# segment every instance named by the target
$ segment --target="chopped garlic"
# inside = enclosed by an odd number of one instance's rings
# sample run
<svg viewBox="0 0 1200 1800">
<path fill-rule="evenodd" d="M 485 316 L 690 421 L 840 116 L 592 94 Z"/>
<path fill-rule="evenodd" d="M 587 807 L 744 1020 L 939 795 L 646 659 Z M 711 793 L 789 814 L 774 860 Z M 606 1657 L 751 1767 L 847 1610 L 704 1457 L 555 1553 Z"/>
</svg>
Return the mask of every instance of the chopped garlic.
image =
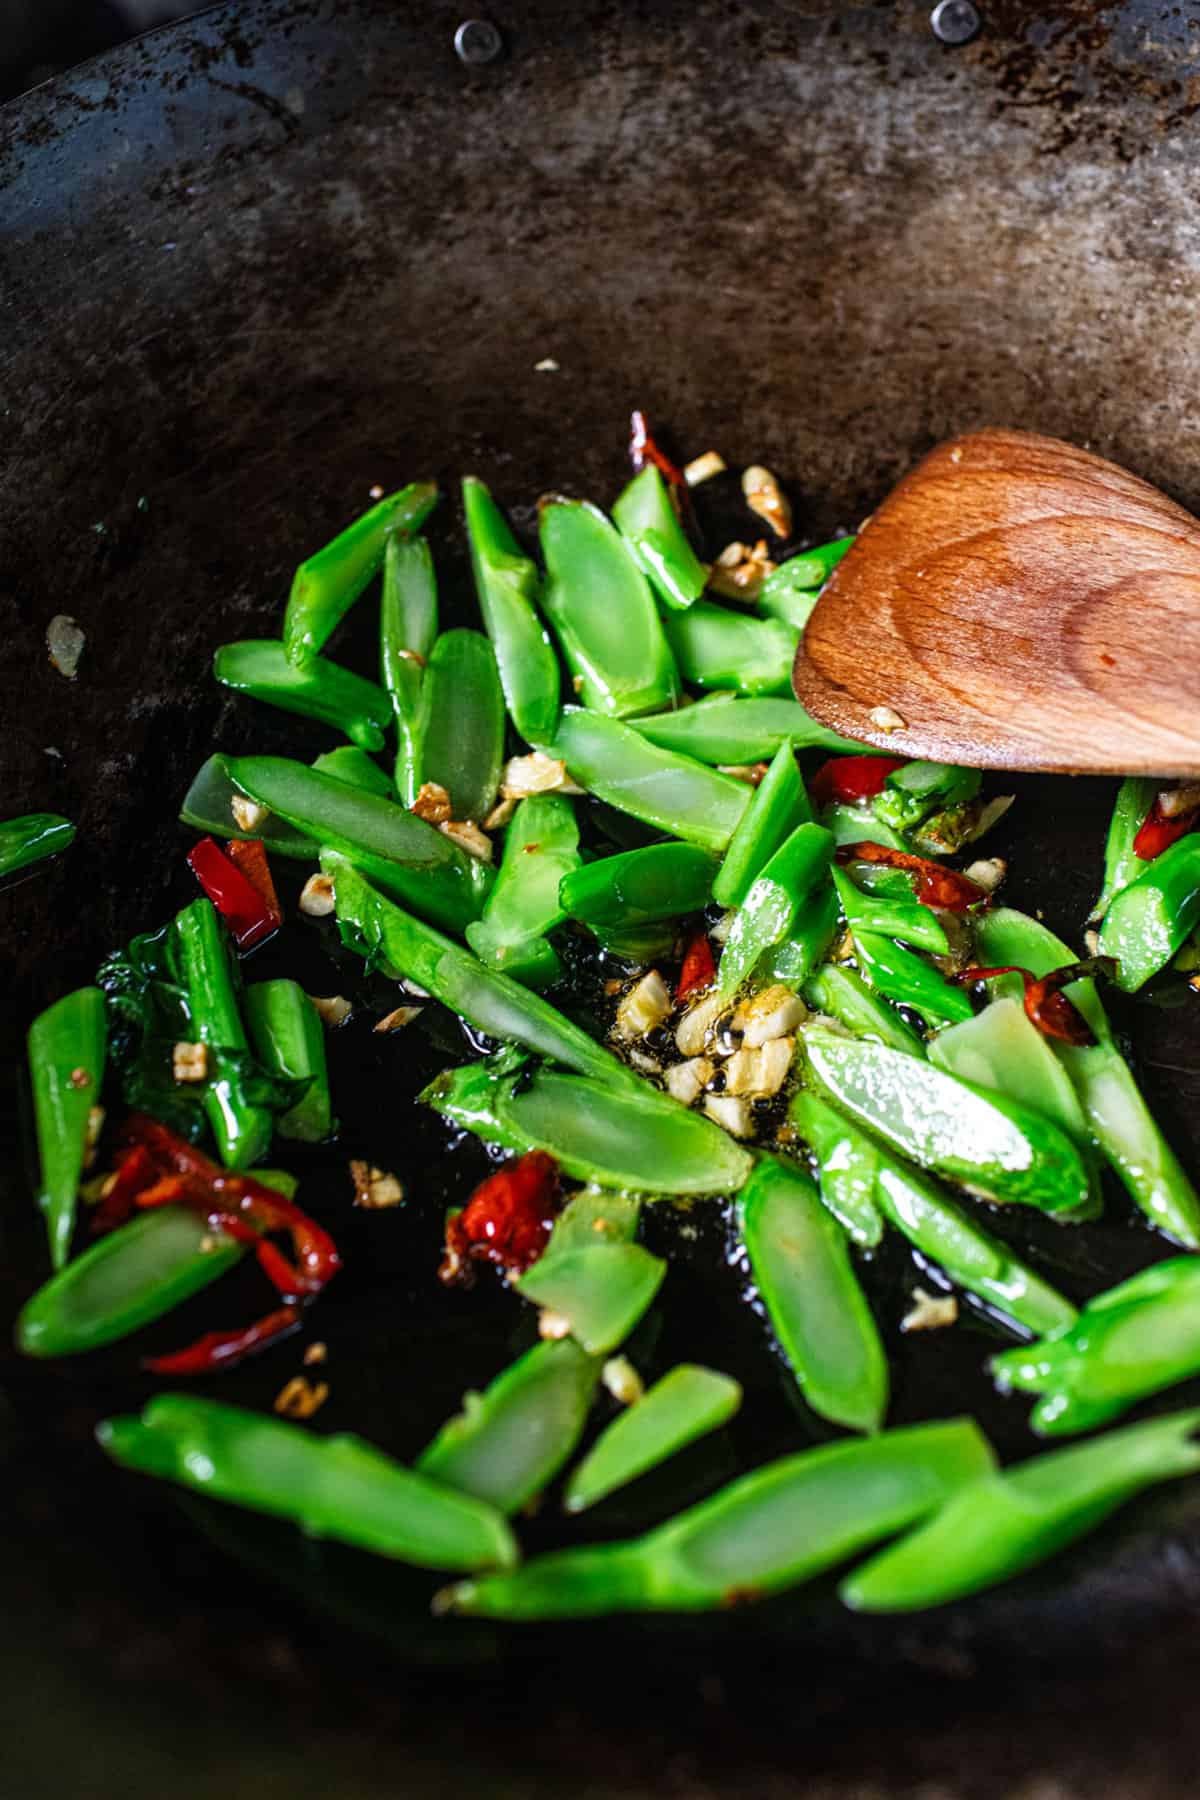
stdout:
<svg viewBox="0 0 1200 1800">
<path fill-rule="evenodd" d="M 988 859 L 980 859 L 974 862 L 964 871 L 968 879 L 989 893 L 994 892 L 1004 879 L 1007 873 L 1007 864 L 1004 859 L 997 857 Z"/>
<path fill-rule="evenodd" d="M 484 827 L 489 832 L 501 829 L 509 823 L 516 809 L 517 801 L 513 796 L 499 800 L 484 820 Z"/>
<path fill-rule="evenodd" d="M 230 810 L 233 818 L 239 829 L 251 833 L 256 833 L 270 816 L 269 809 L 245 795 L 235 794 L 230 799 Z"/>
<path fill-rule="evenodd" d="M 643 1052 L 632 1050 L 628 1056 L 629 1064 L 641 1073 L 648 1075 L 659 1075 L 662 1071 L 662 1065 L 657 1059 Z"/>
<path fill-rule="evenodd" d="M 728 998 L 718 993 L 708 993 L 685 1012 L 676 1029 L 676 1046 L 683 1057 L 696 1057 L 706 1049 L 709 1035 L 719 1019 L 729 1010 Z"/>
<path fill-rule="evenodd" d="M 872 709 L 869 715 L 870 722 L 880 730 L 886 733 L 907 729 L 907 721 L 894 709 L 884 704 Z"/>
<path fill-rule="evenodd" d="M 749 1101 L 741 1096 L 708 1094 L 705 1098 L 703 1109 L 707 1116 L 733 1136 L 739 1138 L 747 1138 L 753 1134 L 753 1121 Z"/>
<path fill-rule="evenodd" d="M 757 1097 L 771 1097 L 780 1090 L 790 1067 L 794 1049 L 794 1038 L 777 1036 L 755 1049 L 742 1048 L 732 1055 L 726 1065 L 726 1093 L 733 1095 L 745 1094 Z"/>
<path fill-rule="evenodd" d="M 564 761 L 553 758 L 540 751 L 534 751 L 526 755 L 510 758 L 502 772 L 500 792 L 506 798 L 521 798 L 533 794 L 552 792 L 581 794 L 585 791 L 570 779 Z"/>
<path fill-rule="evenodd" d="M 445 787 L 435 782 L 423 782 L 410 809 L 414 814 L 432 824 L 439 825 L 452 818 L 452 807 L 449 793 Z"/>
<path fill-rule="evenodd" d="M 299 904 L 301 912 L 311 917 L 324 917 L 332 915 L 335 909 L 334 888 L 332 879 L 326 874 L 319 873 L 311 876 L 305 883 L 300 895 Z"/>
<path fill-rule="evenodd" d="M 732 1019 L 733 1029 L 742 1031 L 744 1048 L 756 1049 L 774 1039 L 785 1037 L 792 1033 L 807 1015 L 807 1009 L 800 997 L 781 984 L 775 984 L 757 992 L 738 1006 Z"/>
<path fill-rule="evenodd" d="M 45 636 L 50 663 L 57 671 L 68 679 L 75 679 L 86 642 L 85 634 L 76 620 L 66 615 L 58 614 L 51 619 Z"/>
<path fill-rule="evenodd" d="M 569 1318 L 561 1313 L 548 1309 L 543 1309 L 538 1316 L 538 1332 L 541 1339 L 556 1340 L 563 1339 L 570 1335 L 571 1325 Z"/>
<path fill-rule="evenodd" d="M 685 1105 L 691 1105 L 699 1096 L 715 1072 L 715 1064 L 706 1056 L 697 1056 L 675 1065 L 666 1071 L 665 1078 L 666 1089 L 671 1096 Z"/>
<path fill-rule="evenodd" d="M 208 1078 L 208 1057 L 207 1046 L 202 1042 L 179 1041 L 174 1044 L 172 1064 L 174 1081 L 178 1083 L 200 1083 Z"/>
<path fill-rule="evenodd" d="M 312 1003 L 323 1023 L 326 1027 L 332 1029 L 340 1026 L 349 1015 L 352 1009 L 350 1002 L 343 996 L 322 997 L 310 995 Z"/>
<path fill-rule="evenodd" d="M 715 559 L 714 567 L 731 570 L 735 568 L 750 555 L 748 547 L 739 541 L 733 541 L 725 546 Z"/>
<path fill-rule="evenodd" d="M 89 1110 L 86 1124 L 85 1141 L 84 1169 L 90 1169 L 94 1164 L 97 1145 L 104 1125 L 106 1114 L 103 1106 L 93 1105 Z"/>
<path fill-rule="evenodd" d="M 1173 818 L 1200 806 L 1200 782 L 1185 782 L 1179 785 L 1161 790 L 1157 796 L 1158 809 L 1165 818 Z"/>
<path fill-rule="evenodd" d="M 723 551 L 710 571 L 709 586 L 727 597 L 750 601 L 756 599 L 764 581 L 776 566 L 769 556 L 766 540 L 759 540 L 751 549 L 739 543 L 731 544 Z"/>
<path fill-rule="evenodd" d="M 643 1037 L 663 1023 L 672 1010 L 672 999 L 658 970 L 650 970 L 620 1001 L 617 1011 L 614 1030 L 618 1037 L 628 1041 Z"/>
<path fill-rule="evenodd" d="M 1090 928 L 1084 932 L 1084 946 L 1090 956 L 1097 956 L 1100 952 L 1100 944 L 1099 931 L 1094 928 Z M 1183 966 L 1178 956 L 1174 966 L 1178 968 Z M 1185 953 L 1181 951 L 1180 958 Z"/>
<path fill-rule="evenodd" d="M 721 946 L 727 941 L 736 915 L 736 909 L 732 908 L 725 911 L 715 923 L 708 928 L 708 934 L 711 940 Z"/>
<path fill-rule="evenodd" d="M 354 1205 L 369 1210 L 383 1210 L 400 1204 L 404 1198 L 404 1188 L 396 1176 L 360 1159 L 351 1159 L 349 1168 L 355 1191 Z"/>
<path fill-rule="evenodd" d="M 315 1340 L 307 1346 L 302 1357 L 302 1361 L 305 1366 L 311 1366 L 324 1363 L 327 1359 L 327 1346 L 323 1341 Z"/>
<path fill-rule="evenodd" d="M 472 821 L 460 821 L 446 820 L 438 824 L 438 829 L 468 854 L 483 862 L 491 862 L 493 855 L 492 840 Z"/>
<path fill-rule="evenodd" d="M 750 509 L 767 523 L 776 536 L 782 539 L 789 537 L 792 529 L 792 509 L 773 473 L 763 465 L 752 465 L 744 470 L 742 476 L 743 494 Z"/>
<path fill-rule="evenodd" d="M 560 364 L 555 358 L 548 356 L 539 360 L 534 366 L 535 372 L 558 372 L 560 369 Z"/>
<path fill-rule="evenodd" d="M 718 772 L 725 774 L 743 782 L 752 787 L 759 786 L 767 771 L 769 765 L 763 761 L 755 764 L 731 765 L 718 765 Z"/>
<path fill-rule="evenodd" d="M 622 1405 L 631 1406 L 642 1398 L 645 1390 L 642 1380 L 636 1369 L 624 1355 L 608 1358 L 602 1368 L 601 1379 L 608 1393 Z"/>
<path fill-rule="evenodd" d="M 687 462 L 682 471 L 688 487 L 695 487 L 725 471 L 727 464 L 718 452 L 710 450 Z"/>
<path fill-rule="evenodd" d="M 932 1295 L 920 1287 L 913 1289 L 914 1305 L 901 1321 L 901 1330 L 907 1332 L 940 1329 L 955 1324 L 959 1314 L 958 1300 L 952 1295 Z"/>
<path fill-rule="evenodd" d="M 421 1015 L 421 1007 L 413 1005 L 401 1005 L 377 1022 L 373 1029 L 375 1034 L 388 1034 L 402 1029 Z"/>
<path fill-rule="evenodd" d="M 319 1382 L 313 1385 L 302 1375 L 297 1375 L 290 1380 L 276 1397 L 273 1406 L 275 1411 L 285 1417 L 304 1420 L 312 1416 L 324 1403 L 330 1392 L 327 1382 Z"/>
</svg>

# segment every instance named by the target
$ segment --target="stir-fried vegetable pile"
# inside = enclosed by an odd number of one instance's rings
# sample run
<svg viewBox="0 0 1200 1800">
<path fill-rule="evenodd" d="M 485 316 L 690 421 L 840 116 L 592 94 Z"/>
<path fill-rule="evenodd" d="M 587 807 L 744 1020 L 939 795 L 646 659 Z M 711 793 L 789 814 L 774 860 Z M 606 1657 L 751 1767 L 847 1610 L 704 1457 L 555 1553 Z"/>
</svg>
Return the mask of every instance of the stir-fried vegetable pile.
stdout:
<svg viewBox="0 0 1200 1800">
<path fill-rule="evenodd" d="M 428 1282 L 502 1282 L 538 1319 L 539 1341 L 452 1416 L 408 1469 L 357 1438 L 307 1429 L 324 1389 L 296 1376 L 279 1398 L 280 1420 L 175 1391 L 99 1428 L 114 1459 L 374 1552 L 466 1578 L 437 1596 L 440 1608 L 517 1619 L 713 1607 L 778 1592 L 895 1539 L 844 1579 L 842 1599 L 868 1611 L 930 1607 L 1001 1580 L 1054 1553 L 1144 1486 L 1197 1468 L 1198 1412 L 1153 1418 L 1003 1470 L 969 1418 L 887 1430 L 890 1364 L 858 1271 L 890 1232 L 909 1240 L 929 1274 L 906 1328 L 944 1327 L 963 1300 L 1013 1342 L 990 1362 L 999 1389 L 1034 1395 L 1033 1430 L 1059 1436 L 1097 1427 L 1200 1368 L 1200 1200 L 1141 1099 L 1100 997 L 1200 963 L 1200 790 L 1129 780 L 1120 787 L 1086 959 L 997 897 L 1005 865 L 974 850 L 1009 802 L 984 795 L 978 771 L 871 754 L 828 733 L 790 697 L 790 670 L 805 618 L 851 539 L 773 557 L 766 539 L 700 558 L 686 481 L 636 417 L 634 476 L 611 510 L 555 495 L 540 503 L 541 568 L 521 547 L 481 480 L 462 483 L 481 629 L 439 629 L 437 572 L 422 530 L 438 491 L 421 481 L 381 501 L 296 571 L 280 638 L 223 645 L 213 671 L 227 687 L 323 723 L 349 740 L 308 763 L 275 754 L 213 755 L 182 805 L 200 898 L 105 962 L 95 985 L 61 997 L 30 1026 L 29 1058 L 52 1275 L 17 1320 L 20 1347 L 38 1357 L 85 1353 L 141 1329 L 252 1255 L 275 1294 L 262 1318 L 210 1332 L 146 1365 L 173 1377 L 212 1373 L 291 1334 L 341 1265 L 330 1231 L 295 1203 L 296 1178 L 264 1163 L 337 1134 L 325 1041 L 349 1009 L 286 978 L 255 980 L 254 951 L 283 924 L 272 860 L 309 865 L 298 906 L 396 988 L 382 1031 L 420 1023 L 431 1000 L 463 1020 L 477 1053 L 433 1079 L 420 1100 L 493 1150 L 495 1171 L 445 1219 L 443 1256 Z M 743 1392 L 721 1368 L 681 1362 L 647 1388 L 621 1348 L 671 1283 L 669 1263 L 638 1240 L 649 1207 L 730 1204 L 763 1319 L 809 1409 L 845 1437 L 761 1466 L 632 1541 L 583 1544 L 523 1562 L 510 1522 L 560 1478 L 566 1512 L 582 1513 L 734 1416 Z M 992 1206 L 1032 1207 L 1076 1231 L 1101 1212 L 1106 1168 L 1179 1251 L 1077 1308 L 988 1228 Z M 324 654 L 337 625 L 380 575 L 380 684 Z M 0 875 L 67 846 L 68 822 L 41 814 L 0 825 Z M 786 546 L 792 511 L 769 470 L 744 476 L 746 504 Z M 384 1208 L 404 1198 L 394 1174 L 353 1161 L 360 1204 Z M 581 1024 L 566 976 L 582 955 L 601 973 L 592 1018 Z M 597 1433 L 591 1420 L 602 1387 L 624 1408 Z M 711 453 L 688 468 L 695 480 L 724 465 Z"/>
</svg>

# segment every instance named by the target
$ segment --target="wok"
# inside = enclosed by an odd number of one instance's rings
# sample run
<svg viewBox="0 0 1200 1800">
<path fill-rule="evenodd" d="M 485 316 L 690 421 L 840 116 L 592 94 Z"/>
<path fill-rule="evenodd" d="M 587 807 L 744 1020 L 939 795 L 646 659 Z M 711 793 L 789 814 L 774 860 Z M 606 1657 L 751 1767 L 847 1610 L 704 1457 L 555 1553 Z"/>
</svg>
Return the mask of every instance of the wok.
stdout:
<svg viewBox="0 0 1200 1800">
<path fill-rule="evenodd" d="M 274 630 L 291 566 L 363 504 L 370 485 L 475 468 L 516 512 L 554 484 L 608 498 L 622 477 L 626 413 L 639 403 L 689 455 L 710 446 L 779 470 L 813 538 L 850 527 L 916 456 L 949 432 L 1005 422 L 1075 439 L 1130 466 L 1194 507 L 1195 132 L 1200 55 L 1178 8 L 1065 6 L 1052 16 L 995 3 L 971 45 L 940 44 L 922 7 L 668 4 L 622 9 L 509 0 L 495 11 L 505 48 L 487 67 L 455 58 L 456 11 L 361 0 L 243 0 L 102 58 L 0 112 L 3 456 L 0 460 L 0 786 L 7 810 L 61 809 L 81 826 L 69 858 L 0 896 L 6 1057 L 35 1007 L 90 975 L 102 953 L 180 904 L 178 798 L 207 750 L 297 741 L 219 694 L 206 675 L 214 644 Z M 657 1768 L 683 1792 L 698 1778 L 757 1792 L 809 1727 L 808 1769 L 883 1768 L 900 1742 L 904 1773 L 962 1771 L 963 1793 L 1000 1794 L 1018 1750 L 987 1704 L 996 1670 L 1019 1699 L 1058 1681 L 1056 1713 L 1024 1742 L 1101 1793 L 1100 1732 L 1071 1733 L 1095 1709 L 1123 1729 L 1165 1727 L 1195 1670 L 1200 1503 L 1184 1489 L 1146 1501 L 1069 1559 L 982 1600 L 901 1625 L 849 1619 L 827 1595 L 732 1617 L 517 1634 L 429 1625 L 402 1578 L 120 1477 L 90 1446 L 93 1419 L 147 1391 L 122 1354 L 44 1370 L 2 1353 L 3 1497 L 14 1712 L 30 1759 L 19 1791 L 56 1793 L 55 1754 L 128 1792 L 161 1787 L 161 1753 L 177 1793 L 228 1770 L 232 1791 L 297 1792 L 330 1774 L 393 1788 L 351 1729 L 406 1742 L 411 1791 L 439 1784 L 445 1742 L 486 1718 L 488 1741 L 458 1750 L 460 1780 L 541 1793 L 567 1763 L 584 1792 L 644 1792 Z M 501 1361 L 511 1322 L 495 1305 L 447 1313 L 416 1276 L 419 1224 L 387 1237 L 352 1224 L 348 1249 L 379 1281 L 330 1293 L 327 1337 L 347 1347 L 336 1419 L 395 1443 L 416 1389 L 436 1419 Z M 1012 854 L 1011 898 L 1075 936 L 1096 883 L 1109 784 L 1027 779 L 1000 850 Z M 1127 1016 L 1151 1103 L 1193 1168 L 1200 1157 L 1195 1001 L 1173 1011 L 1138 1005 Z M 1023 1444 L 1018 1413 L 989 1401 L 976 1364 L 935 1340 L 902 1353 L 900 1415 L 978 1407 L 1003 1443 Z M 2 1164 L 5 1320 L 44 1272 L 8 1082 Z M 436 1209 L 456 1180 L 432 1126 L 412 1125 L 403 1171 Z M 45 661 L 44 626 L 65 610 L 88 634 L 80 678 L 69 685 Z M 1125 1220 L 1097 1232 L 1092 1287 L 1131 1253 Z M 354 1128 L 398 1158 L 375 1089 L 354 1106 Z M 451 518 L 434 535 L 450 594 L 466 577 Z M 267 1401 L 279 1371 L 255 1366 L 231 1396 Z M 419 1080 L 418 1050 L 386 1071 L 390 1101 Z M 30 1723 L 34 1689 L 55 1702 L 52 1734 Z M 684 1321 L 712 1318 L 702 1284 Z"/>
</svg>

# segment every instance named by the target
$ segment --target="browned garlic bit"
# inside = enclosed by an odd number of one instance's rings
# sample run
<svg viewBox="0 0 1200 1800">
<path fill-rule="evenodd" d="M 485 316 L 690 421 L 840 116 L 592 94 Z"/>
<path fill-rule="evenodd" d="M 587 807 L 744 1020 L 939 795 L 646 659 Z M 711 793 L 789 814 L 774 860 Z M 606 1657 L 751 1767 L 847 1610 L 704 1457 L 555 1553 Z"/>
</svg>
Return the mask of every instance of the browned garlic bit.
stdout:
<svg viewBox="0 0 1200 1800">
<path fill-rule="evenodd" d="M 619 1355 L 607 1360 L 602 1367 L 601 1380 L 610 1395 L 622 1405 L 630 1406 L 638 1402 L 644 1396 L 644 1384 L 637 1370 L 625 1356 Z"/>
<path fill-rule="evenodd" d="M 231 814 L 239 829 L 251 833 L 256 833 L 270 816 L 269 809 L 243 795 L 233 795 L 230 801 Z"/>
<path fill-rule="evenodd" d="M 729 999 L 719 993 L 708 993 L 687 1009 L 677 1024 L 675 1036 L 677 1049 L 684 1058 L 694 1058 L 703 1054 L 708 1047 L 710 1035 L 719 1021 L 730 1009 Z"/>
<path fill-rule="evenodd" d="M 758 787 L 765 775 L 769 766 L 764 762 L 747 765 L 718 765 L 718 771 L 741 781 L 753 787 Z"/>
<path fill-rule="evenodd" d="M 343 996 L 326 997 L 310 995 L 309 997 L 323 1024 L 330 1029 L 335 1029 L 343 1023 L 352 1010 L 351 1003 Z"/>
<path fill-rule="evenodd" d="M 328 1354 L 326 1344 L 322 1341 L 317 1340 L 310 1343 L 306 1348 L 302 1357 L 302 1361 L 305 1366 L 311 1366 L 325 1363 Z"/>
<path fill-rule="evenodd" d="M 284 1417 L 303 1420 L 312 1417 L 326 1401 L 330 1391 L 327 1382 L 312 1384 L 302 1375 L 297 1375 L 290 1380 L 276 1397 L 273 1403 L 274 1410 Z"/>
<path fill-rule="evenodd" d="M 672 1066 L 665 1073 L 665 1086 L 671 1096 L 685 1105 L 691 1105 L 698 1099 L 715 1072 L 716 1065 L 707 1056 L 697 1056 Z"/>
<path fill-rule="evenodd" d="M 706 1115 L 733 1136 L 739 1138 L 746 1138 L 753 1135 L 753 1119 L 749 1101 L 743 1096 L 709 1094 L 705 1097 L 703 1109 Z"/>
<path fill-rule="evenodd" d="M 644 1074 L 651 1076 L 656 1076 L 662 1073 L 662 1065 L 657 1059 L 641 1051 L 631 1050 L 628 1054 L 628 1061 L 631 1066 Z"/>
<path fill-rule="evenodd" d="M 959 1316 L 958 1300 L 952 1295 L 932 1295 L 920 1287 L 913 1289 L 914 1305 L 901 1321 L 901 1331 L 908 1332 L 941 1329 L 954 1324 Z"/>
<path fill-rule="evenodd" d="M 751 549 L 739 542 L 730 543 L 720 554 L 710 570 L 709 586 L 727 597 L 748 601 L 756 599 L 764 581 L 777 565 L 770 559 L 766 540 L 759 540 Z"/>
<path fill-rule="evenodd" d="M 747 504 L 753 512 L 767 523 L 776 536 L 784 540 L 790 536 L 792 528 L 792 509 L 773 473 L 763 465 L 752 465 L 743 471 L 742 488 Z"/>
<path fill-rule="evenodd" d="M 208 1072 L 208 1056 L 206 1044 L 199 1042 L 178 1041 L 174 1044 L 172 1061 L 173 1079 L 178 1083 L 198 1083 L 206 1080 Z"/>
<path fill-rule="evenodd" d="M 377 1022 L 373 1029 L 376 1034 L 386 1034 L 401 1030 L 418 1017 L 422 1009 L 415 1005 L 401 1005 Z"/>
<path fill-rule="evenodd" d="M 727 466 L 723 458 L 715 451 L 710 450 L 695 458 L 684 466 L 683 473 L 688 487 L 695 487 L 724 471 Z"/>
<path fill-rule="evenodd" d="M 1001 884 L 1007 873 L 1007 865 L 1004 859 L 998 858 L 982 859 L 973 862 L 964 872 L 967 878 L 988 893 L 994 892 Z"/>
<path fill-rule="evenodd" d="M 419 817 L 430 823 L 439 825 L 452 818 L 452 808 L 449 793 L 441 784 L 434 782 L 425 782 L 421 786 L 410 810 Z"/>
<path fill-rule="evenodd" d="M 739 1004 L 732 1019 L 733 1028 L 743 1033 L 743 1048 L 756 1049 L 772 1040 L 790 1036 L 805 1017 L 808 1010 L 798 996 L 782 984 L 774 984 L 757 992 Z"/>
<path fill-rule="evenodd" d="M 543 1309 L 538 1315 L 538 1330 L 540 1338 L 554 1341 L 566 1338 L 570 1333 L 571 1326 L 569 1318 L 562 1314 L 548 1309 Z"/>
<path fill-rule="evenodd" d="M 501 829 L 509 823 L 516 809 L 517 799 L 509 797 L 500 799 L 484 820 L 484 828 L 489 832 Z"/>
<path fill-rule="evenodd" d="M 438 829 L 468 854 L 482 861 L 491 862 L 493 855 L 492 840 L 472 821 L 458 821 L 448 820 L 438 824 Z"/>
<path fill-rule="evenodd" d="M 725 1065 L 726 1083 L 725 1092 L 730 1095 L 769 1098 L 778 1093 L 789 1071 L 794 1049 L 794 1040 L 791 1036 L 772 1039 L 756 1049 L 743 1048 L 736 1051 Z"/>
<path fill-rule="evenodd" d="M 886 733 L 907 729 L 907 722 L 895 709 L 886 705 L 880 705 L 872 709 L 869 715 L 870 722 L 878 729 Z"/>
<path fill-rule="evenodd" d="M 86 641 L 84 632 L 76 620 L 66 615 L 58 614 L 51 619 L 46 634 L 46 642 L 50 662 L 57 671 L 68 679 L 75 679 Z"/>
<path fill-rule="evenodd" d="M 673 1002 L 658 970 L 651 970 L 619 1001 L 613 1033 L 619 1038 L 631 1042 L 643 1037 L 663 1023 L 673 1009 Z"/>
<path fill-rule="evenodd" d="M 397 1177 L 361 1159 L 352 1159 L 348 1165 L 355 1190 L 354 1206 L 369 1210 L 383 1210 L 400 1204 L 404 1198 L 404 1189 Z"/>
<path fill-rule="evenodd" d="M 505 799 L 517 799 L 540 793 L 557 792 L 578 795 L 584 792 L 568 775 L 565 762 L 551 757 L 540 751 L 534 751 L 526 755 L 511 758 L 505 765 L 501 777 L 500 792 Z"/>
<path fill-rule="evenodd" d="M 334 887 L 332 879 L 327 875 L 320 873 L 311 876 L 305 883 L 300 895 L 299 906 L 301 912 L 312 917 L 326 917 L 332 915 L 335 909 Z"/>
</svg>

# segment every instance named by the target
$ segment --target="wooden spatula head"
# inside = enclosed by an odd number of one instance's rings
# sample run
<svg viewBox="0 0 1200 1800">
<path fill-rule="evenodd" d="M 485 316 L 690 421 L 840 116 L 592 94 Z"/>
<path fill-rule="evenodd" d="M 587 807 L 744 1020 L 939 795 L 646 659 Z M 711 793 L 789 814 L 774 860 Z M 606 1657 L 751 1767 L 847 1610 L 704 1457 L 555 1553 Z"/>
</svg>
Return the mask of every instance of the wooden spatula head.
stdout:
<svg viewBox="0 0 1200 1800">
<path fill-rule="evenodd" d="M 1162 493 L 1117 466 L 1059 440 L 1017 431 L 990 429 L 941 444 L 904 478 L 872 516 L 826 586 L 809 620 L 794 671 L 795 692 L 808 711 L 843 734 L 903 755 L 977 766 L 1102 773 L 1200 776 L 1200 524 Z"/>
</svg>

